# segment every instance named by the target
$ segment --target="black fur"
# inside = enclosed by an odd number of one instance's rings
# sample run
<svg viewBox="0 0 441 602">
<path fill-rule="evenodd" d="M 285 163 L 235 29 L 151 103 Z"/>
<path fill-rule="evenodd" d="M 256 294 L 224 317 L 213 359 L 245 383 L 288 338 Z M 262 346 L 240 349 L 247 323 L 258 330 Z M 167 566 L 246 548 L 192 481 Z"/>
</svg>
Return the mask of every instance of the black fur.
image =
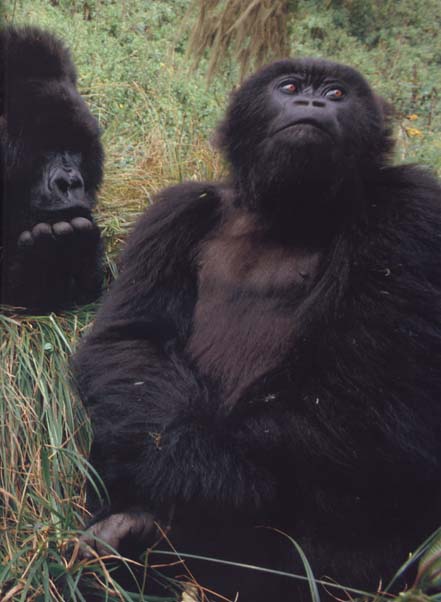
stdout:
<svg viewBox="0 0 441 602">
<path fill-rule="evenodd" d="M 96 199 L 96 193 L 102 179 L 103 155 L 98 124 L 77 90 L 75 69 L 68 50 L 55 36 L 36 28 L 6 28 L 0 30 L 0 94 L 1 104 L 0 127 L 1 169 L 3 178 L 1 207 L 3 219 L 1 302 L 23 307 L 33 311 L 50 311 L 93 300 L 100 294 L 102 276 L 100 235 L 91 215 Z"/>
<path fill-rule="evenodd" d="M 278 533 L 252 527 L 259 525 L 281 529 L 301 544 L 317 577 L 327 576 L 349 586 L 371 590 L 387 582 L 417 544 L 439 526 L 441 441 L 441 320 L 441 189 L 436 179 L 418 167 L 388 165 L 391 143 L 388 111 L 357 72 L 341 65 L 308 59 L 276 62 L 249 79 L 234 95 L 217 139 L 232 165 L 231 183 L 186 183 L 164 191 L 137 224 L 122 258 L 122 268 L 74 362 L 76 381 L 91 416 L 95 435 L 91 459 L 109 489 L 111 504 L 98 517 L 135 508 L 143 508 L 166 522 L 171 506 L 176 509 L 170 537 L 180 551 L 251 563 L 305 574 L 293 545 Z M 294 580 L 205 563 L 189 565 L 201 584 L 246 602 L 309 600 L 306 586 Z M 335 139 L 309 125 L 297 125 L 273 137 L 270 125 L 279 118 L 277 78 L 294 74 L 300 79 L 304 106 L 314 99 L 337 114 Z M 324 76 L 344 85 L 348 96 L 340 105 L 329 105 L 320 86 Z"/>
</svg>

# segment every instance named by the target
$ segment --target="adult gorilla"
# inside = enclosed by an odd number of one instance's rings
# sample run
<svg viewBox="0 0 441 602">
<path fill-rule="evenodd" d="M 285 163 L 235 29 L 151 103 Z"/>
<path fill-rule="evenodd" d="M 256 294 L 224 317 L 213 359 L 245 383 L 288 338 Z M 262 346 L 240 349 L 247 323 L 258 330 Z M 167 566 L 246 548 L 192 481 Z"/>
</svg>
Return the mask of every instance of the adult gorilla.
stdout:
<svg viewBox="0 0 441 602">
<path fill-rule="evenodd" d="M 76 72 L 68 51 L 57 38 L 36 28 L 16 29 L 9 27 L 0 31 L 2 54 L 0 74 L 1 90 L 0 142 L 2 159 L 3 187 L 2 209 L 3 219 L 2 289 L 1 302 L 21 306 L 33 311 L 50 311 L 93 300 L 100 293 L 102 277 L 100 235 L 91 215 L 97 190 L 102 178 L 103 153 L 98 125 L 76 88 Z"/>
<path fill-rule="evenodd" d="M 441 444 L 441 374 L 439 368 L 441 345 L 441 189 L 435 178 L 415 166 L 389 166 L 392 145 L 386 107 L 356 70 L 330 62 L 307 59 L 275 62 L 252 77 L 234 94 L 217 141 L 232 165 L 230 183 L 186 183 L 160 193 L 157 204 L 142 217 L 127 244 L 120 273 L 75 361 L 76 380 L 92 418 L 95 435 L 91 459 L 107 486 L 111 503 L 100 511 L 84 541 L 99 546 L 94 536 L 119 547 L 128 534 L 149 530 L 151 515 L 165 524 L 172 513 L 170 538 L 178 550 L 301 573 L 303 569 L 292 543 L 277 532 L 252 528 L 258 525 L 280 529 L 301 544 L 317 577 L 325 575 L 346 585 L 371 590 L 386 582 L 419 542 L 439 525 Z M 310 599 L 306 586 L 294 580 L 205 563 L 189 565 L 201 585 L 247 602 Z"/>
</svg>

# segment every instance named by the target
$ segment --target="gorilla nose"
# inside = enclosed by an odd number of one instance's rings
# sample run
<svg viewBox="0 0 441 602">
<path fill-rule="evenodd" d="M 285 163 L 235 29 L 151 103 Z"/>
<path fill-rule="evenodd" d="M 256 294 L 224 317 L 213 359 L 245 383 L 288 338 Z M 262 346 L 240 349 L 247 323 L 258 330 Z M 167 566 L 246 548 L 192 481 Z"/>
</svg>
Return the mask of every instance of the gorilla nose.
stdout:
<svg viewBox="0 0 441 602">
<path fill-rule="evenodd" d="M 326 102 L 321 100 L 317 100 L 317 99 L 312 100 L 304 98 L 298 98 L 294 100 L 294 104 L 296 105 L 303 106 L 311 106 L 319 108 L 323 108 L 326 106 Z"/>
<path fill-rule="evenodd" d="M 57 168 L 51 175 L 49 182 L 49 187 L 52 192 L 56 194 L 57 197 L 62 198 L 69 199 L 69 197 L 77 197 L 84 192 L 84 182 L 79 172 L 79 171 L 72 169 L 66 170 L 62 168 Z"/>
<path fill-rule="evenodd" d="M 34 208 L 38 211 L 41 219 L 46 219 L 50 221 L 54 219 L 60 220 L 80 216 L 88 217 L 90 214 L 90 208 L 87 202 L 84 181 L 79 170 L 75 167 L 65 166 L 58 166 L 49 173 L 47 185 L 49 196 L 44 195 L 44 204 L 40 203 L 39 196 L 34 204 Z"/>
</svg>

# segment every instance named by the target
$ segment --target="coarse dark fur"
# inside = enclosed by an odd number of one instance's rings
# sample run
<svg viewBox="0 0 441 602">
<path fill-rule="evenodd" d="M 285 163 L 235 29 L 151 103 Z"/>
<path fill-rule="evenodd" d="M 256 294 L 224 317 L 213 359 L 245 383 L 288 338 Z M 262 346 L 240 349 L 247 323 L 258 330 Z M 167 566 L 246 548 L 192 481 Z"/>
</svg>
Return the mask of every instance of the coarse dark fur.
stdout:
<svg viewBox="0 0 441 602">
<path fill-rule="evenodd" d="M 1 302 L 40 312 L 56 310 L 95 299 L 100 294 L 102 277 L 100 234 L 91 214 L 96 201 L 96 193 L 102 179 L 103 153 L 98 125 L 78 91 L 76 72 L 68 50 L 61 41 L 49 33 L 34 27 L 15 28 L 6 27 L 0 30 L 0 137 L 2 184 L 1 212 L 2 216 Z"/>
<path fill-rule="evenodd" d="M 107 508 L 90 503 L 98 521 L 115 513 L 145 510 L 166 523 L 173 508 L 170 537 L 177 550 L 305 574 L 294 545 L 281 534 L 258 526 L 280 529 L 301 544 L 316 575 L 370 591 L 385 585 L 409 553 L 440 524 L 441 408 L 441 298 L 441 188 L 436 179 L 419 166 L 390 166 L 391 137 L 388 109 L 355 70 L 319 59 L 277 61 L 251 78 L 234 94 L 216 140 L 232 165 L 230 183 L 185 183 L 161 192 L 156 203 L 138 222 L 123 254 L 121 272 L 100 309 L 94 325 L 73 360 L 77 384 L 93 421 L 94 439 L 91 460 L 107 486 L 111 502 Z M 193 575 L 204 586 L 245 602 L 309 600 L 308 587 L 296 580 L 203 562 L 190 564 Z M 304 109 L 337 131 L 333 138 L 305 120 L 278 133 L 280 119 Z M 341 103 L 328 100 L 324 77 L 347 91 Z M 284 79 L 294 74 L 300 93 L 288 101 Z"/>
</svg>

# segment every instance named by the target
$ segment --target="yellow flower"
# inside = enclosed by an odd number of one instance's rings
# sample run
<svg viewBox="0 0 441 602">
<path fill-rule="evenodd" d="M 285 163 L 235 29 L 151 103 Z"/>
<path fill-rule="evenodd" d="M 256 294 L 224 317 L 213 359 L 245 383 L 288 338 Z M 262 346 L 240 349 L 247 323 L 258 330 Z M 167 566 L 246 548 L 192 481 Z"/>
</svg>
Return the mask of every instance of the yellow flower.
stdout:
<svg viewBox="0 0 441 602">
<path fill-rule="evenodd" d="M 408 128 L 405 128 L 407 135 L 411 137 L 419 137 L 423 136 L 423 134 L 419 129 L 411 127 L 406 127 Z"/>
<path fill-rule="evenodd" d="M 418 119 L 418 115 L 414 114 L 411 114 L 407 116 L 407 120 L 408 118 L 409 120 L 414 121 Z"/>
</svg>

